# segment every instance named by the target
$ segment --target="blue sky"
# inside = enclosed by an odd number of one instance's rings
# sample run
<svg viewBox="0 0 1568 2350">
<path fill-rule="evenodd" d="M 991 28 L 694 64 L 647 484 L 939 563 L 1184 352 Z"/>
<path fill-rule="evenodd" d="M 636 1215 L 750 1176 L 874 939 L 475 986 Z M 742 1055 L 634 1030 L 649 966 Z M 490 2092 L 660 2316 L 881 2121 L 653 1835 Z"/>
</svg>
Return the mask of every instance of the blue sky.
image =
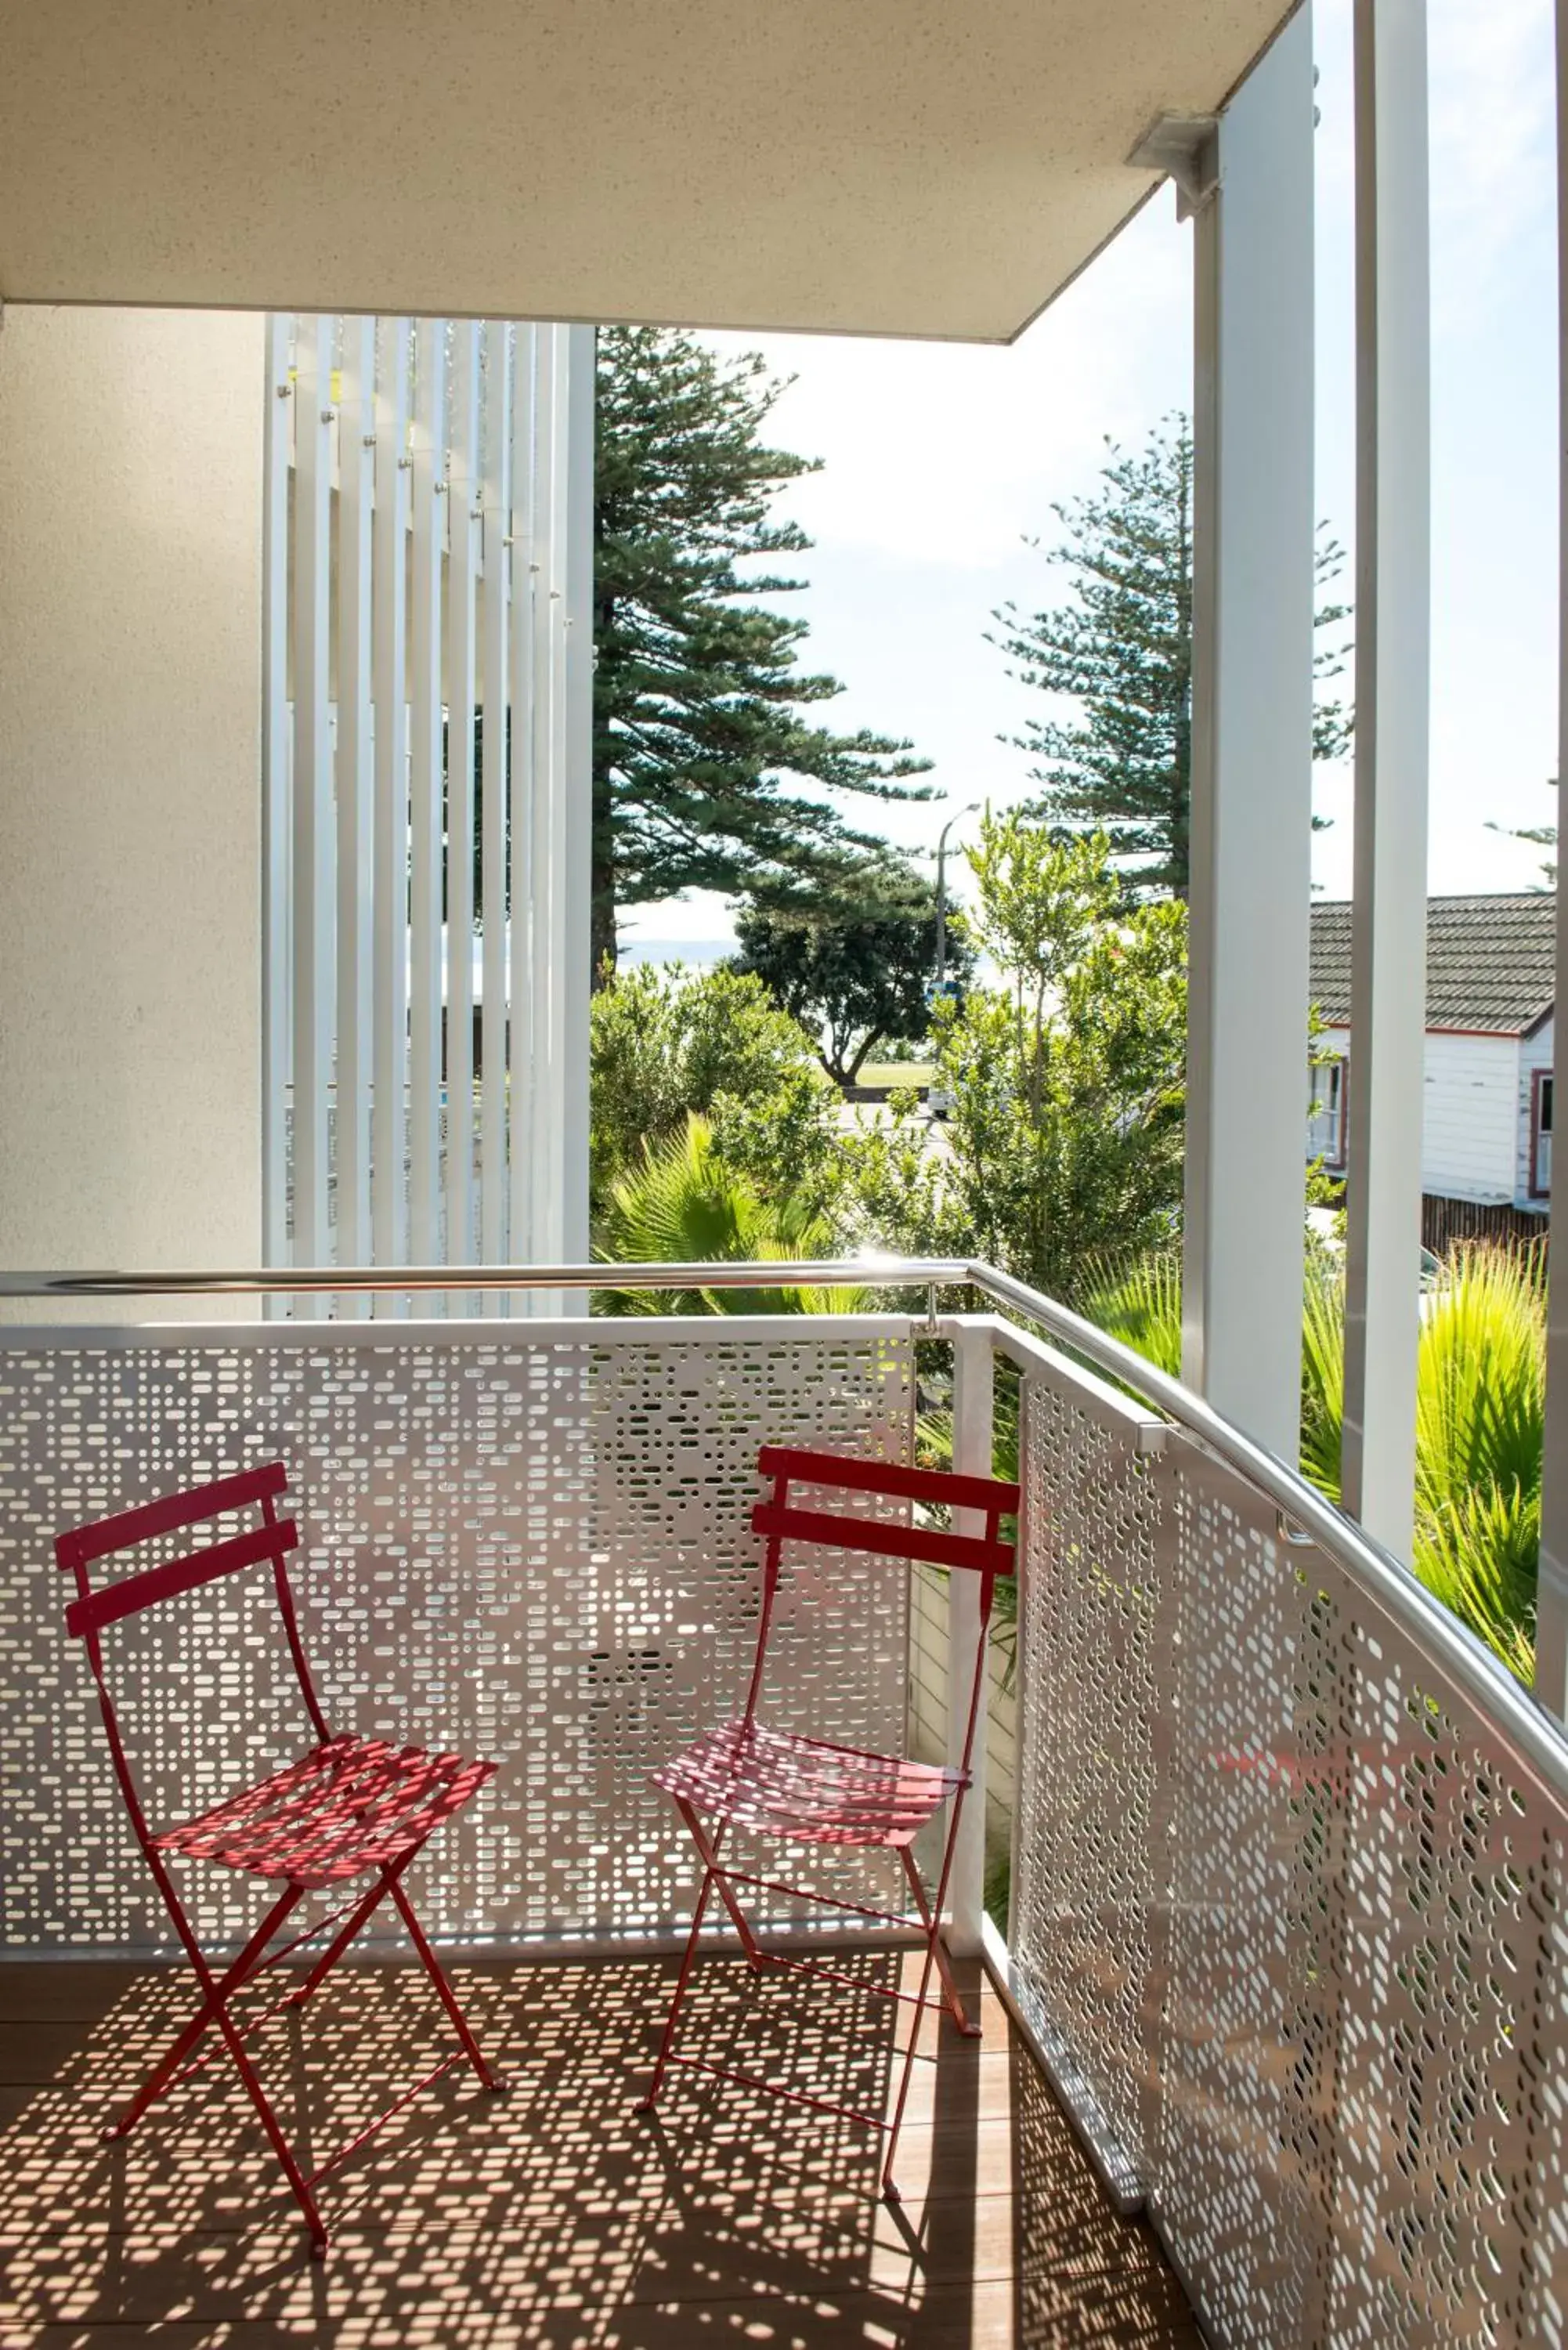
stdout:
<svg viewBox="0 0 1568 2350">
<path fill-rule="evenodd" d="M 823 716 L 907 734 L 932 759 L 946 805 L 877 812 L 889 835 L 913 849 L 931 846 L 944 815 L 975 799 L 1009 803 L 1028 792 L 1025 755 L 1000 741 L 1044 701 L 1010 681 L 984 635 L 992 609 L 1010 597 L 1030 609 L 1060 597 L 1062 576 L 1023 539 L 1054 533 L 1051 507 L 1091 487 L 1110 438 L 1136 444 L 1158 418 L 1191 400 L 1191 238 L 1167 189 L 1012 349 L 715 335 L 716 348 L 763 348 L 778 373 L 797 378 L 774 413 L 778 441 L 826 461 L 781 501 L 816 541 L 800 566 L 811 587 L 791 605 L 812 620 L 806 660 L 845 679 L 847 691 Z M 1556 718 L 1556 355 L 1552 0 L 1430 0 L 1433 355 L 1433 651 L 1430 884 L 1435 891 L 1530 887 L 1539 854 L 1486 828 L 1552 820 Z M 1317 0 L 1314 40 L 1319 68 L 1317 505 L 1348 551 L 1354 548 L 1351 0 Z M 1350 773 L 1320 769 L 1315 879 L 1330 896 L 1349 893 Z M 706 940 L 727 933 L 722 901 L 700 897 L 640 913 L 628 938 Z"/>
</svg>

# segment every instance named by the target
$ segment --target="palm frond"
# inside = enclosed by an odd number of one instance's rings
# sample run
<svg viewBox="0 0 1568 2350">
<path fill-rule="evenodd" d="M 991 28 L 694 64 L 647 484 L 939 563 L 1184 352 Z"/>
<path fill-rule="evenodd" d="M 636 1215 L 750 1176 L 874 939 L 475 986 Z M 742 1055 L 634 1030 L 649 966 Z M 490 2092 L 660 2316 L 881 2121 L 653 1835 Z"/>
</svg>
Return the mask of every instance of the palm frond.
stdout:
<svg viewBox="0 0 1568 2350">
<path fill-rule="evenodd" d="M 1545 1310 L 1543 1296 L 1532 1263 L 1511 1251 L 1479 1246 L 1459 1252 L 1429 1302 L 1421 1330 L 1418 1366 L 1417 1443 L 1418 1503 L 1424 1511 L 1435 1513 L 1477 1490 L 1540 1490 L 1544 1429 Z"/>
<path fill-rule="evenodd" d="M 681 1132 L 659 1146 L 645 1142 L 641 1163 L 615 1180 L 601 1214 L 594 1253 L 599 1263 L 715 1263 L 811 1261 L 831 1255 L 836 1239 L 828 1222 L 793 1201 L 765 1202 L 753 1183 L 719 1156 L 708 1120 L 692 1113 Z M 694 1291 L 605 1292 L 601 1310 L 614 1314 L 853 1313 L 864 1309 L 867 1294 L 859 1288 L 706 1287 Z"/>
<path fill-rule="evenodd" d="M 1181 1375 L 1181 1262 L 1175 1251 L 1160 1251 L 1128 1262 L 1112 1257 L 1091 1261 L 1082 1312 L 1107 1334 L 1133 1348 L 1160 1370 L 1176 1378 Z"/>
<path fill-rule="evenodd" d="M 1414 1565 L 1426 1586 L 1480 1637 L 1527 1687 L 1533 1679 L 1535 1597 L 1541 1529 L 1540 1491 L 1528 1492 L 1516 1482 L 1507 1486 L 1486 1483 L 1449 1499 L 1417 1523 Z"/>
<path fill-rule="evenodd" d="M 1334 1266 L 1309 1257 L 1303 1304 L 1302 1381 L 1301 1468 L 1304 1478 L 1335 1503 L 1341 1499 L 1345 1351 L 1345 1295 L 1342 1277 Z"/>
</svg>

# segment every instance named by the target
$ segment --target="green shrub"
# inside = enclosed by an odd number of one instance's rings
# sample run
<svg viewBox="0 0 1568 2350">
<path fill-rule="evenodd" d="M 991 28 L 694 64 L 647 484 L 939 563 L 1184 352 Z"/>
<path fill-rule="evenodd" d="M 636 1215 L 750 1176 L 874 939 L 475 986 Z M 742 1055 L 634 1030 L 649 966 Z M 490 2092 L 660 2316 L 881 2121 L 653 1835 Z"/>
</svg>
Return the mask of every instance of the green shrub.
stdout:
<svg viewBox="0 0 1568 2350">
<path fill-rule="evenodd" d="M 760 981 L 728 969 L 701 971 L 634 964 L 596 993 L 591 1009 L 591 1191 L 597 1221 L 620 1175 L 641 1169 L 644 1152 L 681 1138 L 691 1114 L 711 1118 L 720 1152 L 763 1193 L 803 1193 L 819 1207 L 833 1186 L 838 1094 L 818 1065 L 812 1041 L 797 1022 L 777 1007 Z"/>
</svg>

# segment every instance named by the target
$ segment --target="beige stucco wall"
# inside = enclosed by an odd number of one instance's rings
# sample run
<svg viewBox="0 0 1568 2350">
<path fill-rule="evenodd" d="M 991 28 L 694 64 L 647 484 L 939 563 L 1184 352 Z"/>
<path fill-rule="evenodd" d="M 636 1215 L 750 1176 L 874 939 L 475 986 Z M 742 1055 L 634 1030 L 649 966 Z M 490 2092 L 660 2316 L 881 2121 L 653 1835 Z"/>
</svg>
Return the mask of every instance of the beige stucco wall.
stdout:
<svg viewBox="0 0 1568 2350">
<path fill-rule="evenodd" d="M 11 308 L 0 331 L 0 1267 L 153 1267 L 258 1263 L 260 1252 L 260 714 L 263 336 L 259 316 Z"/>
</svg>

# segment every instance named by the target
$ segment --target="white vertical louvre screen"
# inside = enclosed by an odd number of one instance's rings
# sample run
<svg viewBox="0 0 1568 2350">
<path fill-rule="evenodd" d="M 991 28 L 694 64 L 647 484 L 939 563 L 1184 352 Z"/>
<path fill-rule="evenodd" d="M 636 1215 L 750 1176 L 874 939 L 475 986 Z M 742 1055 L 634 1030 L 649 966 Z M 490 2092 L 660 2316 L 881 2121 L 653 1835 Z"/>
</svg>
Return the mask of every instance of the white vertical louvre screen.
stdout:
<svg viewBox="0 0 1568 2350">
<path fill-rule="evenodd" d="M 591 779 L 593 329 L 544 325 L 317 316 L 269 322 L 266 442 L 265 1060 L 266 1243 L 269 1263 L 378 1265 L 571 1261 L 586 1256 Z M 535 1295 L 511 1310 L 559 1311 L 559 1301 Z"/>
</svg>

